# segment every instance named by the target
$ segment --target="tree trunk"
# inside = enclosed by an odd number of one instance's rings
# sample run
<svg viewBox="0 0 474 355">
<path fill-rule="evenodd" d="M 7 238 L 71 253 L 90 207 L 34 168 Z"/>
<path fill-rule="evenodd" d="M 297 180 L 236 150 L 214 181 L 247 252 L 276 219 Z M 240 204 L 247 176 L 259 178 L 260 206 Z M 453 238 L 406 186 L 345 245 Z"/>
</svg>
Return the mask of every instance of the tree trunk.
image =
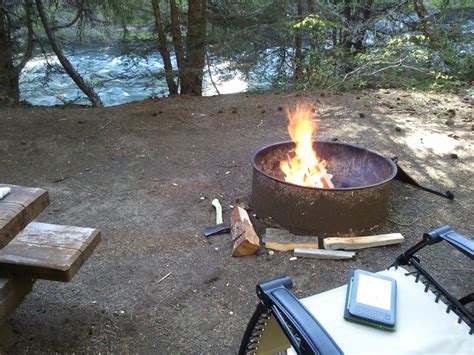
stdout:
<svg viewBox="0 0 474 355">
<path fill-rule="evenodd" d="M 350 31 L 348 30 L 352 26 L 351 21 L 351 0 L 344 0 L 344 7 L 343 12 L 346 22 L 346 29 L 342 33 L 343 38 L 344 48 L 349 49 L 352 45 L 352 40 Z"/>
<path fill-rule="evenodd" d="M 362 1 L 357 5 L 355 9 L 351 9 L 355 3 L 351 0 L 344 0 L 344 8 L 343 12 L 346 20 L 349 31 L 345 30 L 343 34 L 343 42 L 344 48 L 349 49 L 353 48 L 360 52 L 364 49 L 363 42 L 367 28 L 367 23 L 371 16 L 372 10 L 373 0 Z"/>
<path fill-rule="evenodd" d="M 186 79 L 188 84 L 186 88 L 182 86 L 181 94 L 187 94 L 195 96 L 202 96 L 202 88 L 203 72 L 205 64 L 206 27 L 207 23 L 207 0 L 188 0 L 188 27 L 186 45 L 186 61 L 183 75 L 187 78 Z"/>
<path fill-rule="evenodd" d="M 165 72 L 167 85 L 169 90 L 170 95 L 174 95 L 178 94 L 176 85 L 174 81 L 173 74 L 173 70 L 169 52 L 168 49 L 166 35 L 164 31 L 162 22 L 161 13 L 159 5 L 159 0 L 152 0 L 152 4 L 155 20 L 155 25 L 158 36 L 159 42 L 159 50 L 164 63 Z"/>
<path fill-rule="evenodd" d="M 302 34 L 300 29 L 298 29 L 295 35 L 295 43 L 294 66 L 294 80 L 296 81 L 301 80 L 303 72 L 303 54 L 302 49 L 303 41 Z M 297 17 L 298 21 L 303 21 L 303 0 L 297 0 Z"/>
<path fill-rule="evenodd" d="M 433 46 L 437 46 L 439 43 L 439 35 L 435 29 L 430 19 L 430 16 L 424 4 L 424 0 L 414 0 L 414 9 L 421 22 L 422 26 L 423 33 L 428 37 Z"/>
<path fill-rule="evenodd" d="M 20 97 L 19 90 L 19 73 L 13 65 L 12 46 L 6 11 L 6 5 L 5 0 L 0 0 L 0 103 L 17 103 Z"/>
<path fill-rule="evenodd" d="M 33 52 L 33 39 L 34 35 L 33 26 L 32 14 L 33 10 L 33 0 L 26 0 L 24 5 L 26 21 L 27 33 L 27 42 L 24 54 L 22 59 L 16 69 L 19 75 L 28 61 L 31 59 Z"/>
<path fill-rule="evenodd" d="M 51 47 L 55 53 L 63 67 L 72 79 L 84 94 L 88 97 L 91 102 L 93 107 L 101 107 L 102 103 L 100 98 L 95 92 L 92 87 L 87 84 L 81 76 L 74 68 L 67 58 L 66 58 L 60 45 L 55 36 L 54 32 L 51 30 L 48 19 L 43 6 L 42 0 L 36 0 L 36 6 L 46 34 L 48 38 Z"/>
<path fill-rule="evenodd" d="M 180 27 L 179 14 L 179 10 L 176 4 L 175 0 L 170 0 L 170 5 L 171 27 L 172 37 L 175 50 L 176 59 L 178 67 L 178 75 L 182 93 L 184 86 L 185 90 L 186 92 L 188 86 L 186 78 L 184 77 L 185 57 Z"/>
<path fill-rule="evenodd" d="M 359 51 L 360 51 L 364 50 L 363 41 L 363 40 L 365 36 L 367 25 L 367 23 L 370 19 L 372 12 L 372 10 L 373 0 L 368 0 L 364 3 L 362 11 L 362 30 L 357 35 L 357 39 L 353 44 L 354 48 Z"/>
</svg>

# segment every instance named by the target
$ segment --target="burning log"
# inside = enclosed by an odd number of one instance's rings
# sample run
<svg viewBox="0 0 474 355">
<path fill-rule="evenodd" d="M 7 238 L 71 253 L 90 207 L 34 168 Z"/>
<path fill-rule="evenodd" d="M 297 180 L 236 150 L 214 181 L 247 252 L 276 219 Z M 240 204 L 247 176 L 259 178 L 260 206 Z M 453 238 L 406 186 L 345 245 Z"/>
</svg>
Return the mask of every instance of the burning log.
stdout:
<svg viewBox="0 0 474 355">
<path fill-rule="evenodd" d="M 281 161 L 280 168 L 285 177 L 285 181 L 304 186 L 323 188 L 335 188 L 332 179 L 332 175 L 326 171 L 327 162 L 319 158 L 313 144 L 313 136 L 315 136 L 318 127 L 314 120 L 314 116 L 315 108 L 305 103 L 299 103 L 294 110 L 287 109 L 287 113 L 289 121 L 288 128 L 289 133 L 295 146 L 287 160 Z"/>
<path fill-rule="evenodd" d="M 236 205 L 231 214 L 231 235 L 233 242 L 233 251 L 232 256 L 245 256 L 254 254 L 260 248 L 260 241 L 254 229 L 246 210 Z"/>
<path fill-rule="evenodd" d="M 350 250 L 354 250 L 372 247 L 389 245 L 401 243 L 404 241 L 403 235 L 399 233 L 393 233 L 389 234 L 368 236 L 364 236 L 351 238 L 327 238 L 323 241 L 325 249 L 335 250 L 336 249 Z"/>
</svg>

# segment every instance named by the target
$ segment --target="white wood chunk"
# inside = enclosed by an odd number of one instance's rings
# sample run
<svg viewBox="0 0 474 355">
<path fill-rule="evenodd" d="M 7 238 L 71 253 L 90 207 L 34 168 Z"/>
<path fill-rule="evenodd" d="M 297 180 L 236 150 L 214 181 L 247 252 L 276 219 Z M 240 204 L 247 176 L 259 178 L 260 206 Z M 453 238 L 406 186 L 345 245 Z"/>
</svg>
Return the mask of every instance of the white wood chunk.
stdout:
<svg viewBox="0 0 474 355">
<path fill-rule="evenodd" d="M 354 257 L 356 253 L 354 252 L 339 251 L 331 250 L 318 249 L 302 248 L 294 248 L 294 256 L 299 257 L 305 257 L 317 259 L 350 259 Z"/>
</svg>

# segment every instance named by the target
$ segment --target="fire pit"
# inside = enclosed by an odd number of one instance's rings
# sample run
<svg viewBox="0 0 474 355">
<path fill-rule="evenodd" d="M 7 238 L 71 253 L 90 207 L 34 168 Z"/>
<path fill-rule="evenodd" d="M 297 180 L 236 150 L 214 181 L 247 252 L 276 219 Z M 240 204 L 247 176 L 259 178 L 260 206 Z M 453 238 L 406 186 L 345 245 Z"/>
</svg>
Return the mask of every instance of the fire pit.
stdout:
<svg viewBox="0 0 474 355">
<path fill-rule="evenodd" d="M 259 218 L 268 218 L 296 234 L 306 234 L 322 236 L 350 236 L 367 232 L 383 224 L 388 212 L 391 187 L 391 181 L 398 171 L 394 162 L 372 151 L 349 144 L 319 141 L 311 143 L 319 159 L 328 162 L 333 187 L 308 187 L 285 181 L 285 174 L 281 168 L 282 162 L 295 151 L 296 144 L 292 142 L 282 142 L 265 147 L 256 153 L 252 162 L 253 167 L 252 205 Z"/>
</svg>

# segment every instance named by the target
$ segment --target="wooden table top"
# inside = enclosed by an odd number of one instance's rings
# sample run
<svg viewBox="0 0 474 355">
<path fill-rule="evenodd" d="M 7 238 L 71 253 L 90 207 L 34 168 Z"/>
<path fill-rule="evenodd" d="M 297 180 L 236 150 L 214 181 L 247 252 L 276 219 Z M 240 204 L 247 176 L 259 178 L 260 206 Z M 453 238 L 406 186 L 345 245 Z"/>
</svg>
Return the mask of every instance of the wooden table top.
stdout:
<svg viewBox="0 0 474 355">
<path fill-rule="evenodd" d="M 46 208 L 49 204 L 49 196 L 46 190 L 38 188 L 33 188 L 4 184 L 0 184 L 0 187 L 11 187 L 11 192 L 0 201 L 0 249 L 6 245 L 22 230 Z"/>
</svg>

